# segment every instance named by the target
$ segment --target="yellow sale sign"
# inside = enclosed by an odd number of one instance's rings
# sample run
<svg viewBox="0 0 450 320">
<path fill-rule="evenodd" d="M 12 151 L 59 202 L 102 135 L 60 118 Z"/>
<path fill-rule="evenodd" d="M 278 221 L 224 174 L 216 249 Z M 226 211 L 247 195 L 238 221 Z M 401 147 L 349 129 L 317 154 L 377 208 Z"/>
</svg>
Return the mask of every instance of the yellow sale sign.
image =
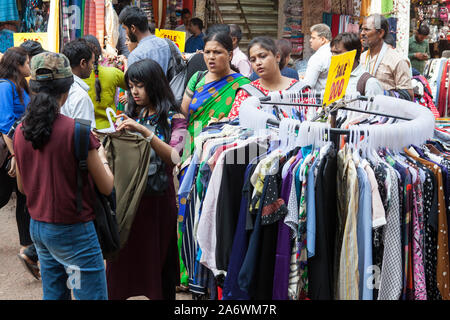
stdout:
<svg viewBox="0 0 450 320">
<path fill-rule="evenodd" d="M 45 50 L 48 50 L 48 34 L 46 33 L 14 33 L 14 46 L 19 46 L 24 42 L 28 40 L 33 40 L 39 42 Z"/>
<path fill-rule="evenodd" d="M 185 32 L 170 30 L 160 29 L 156 29 L 155 32 L 155 36 L 159 37 L 160 38 L 167 38 L 173 41 L 178 47 L 181 52 L 184 52 L 185 48 L 186 34 Z"/>
<path fill-rule="evenodd" d="M 342 98 L 345 94 L 346 89 L 349 82 L 351 72 L 353 67 L 354 59 L 356 54 L 356 50 L 351 51 L 343 53 L 343 54 L 332 56 L 325 89 L 323 101 L 324 106 L 328 105 Z"/>
</svg>

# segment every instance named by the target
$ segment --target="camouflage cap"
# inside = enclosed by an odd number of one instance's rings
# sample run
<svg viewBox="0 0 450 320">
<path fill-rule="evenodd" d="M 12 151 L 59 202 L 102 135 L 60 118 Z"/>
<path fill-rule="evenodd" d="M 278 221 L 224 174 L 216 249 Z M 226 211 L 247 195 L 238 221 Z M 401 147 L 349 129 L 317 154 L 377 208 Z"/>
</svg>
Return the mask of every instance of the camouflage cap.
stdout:
<svg viewBox="0 0 450 320">
<path fill-rule="evenodd" d="M 68 58 L 62 54 L 51 52 L 44 52 L 34 56 L 31 60 L 31 80 L 41 81 L 45 81 L 68 78 L 73 76 L 73 75 Z M 39 72 L 37 71 L 42 70 Z"/>
</svg>

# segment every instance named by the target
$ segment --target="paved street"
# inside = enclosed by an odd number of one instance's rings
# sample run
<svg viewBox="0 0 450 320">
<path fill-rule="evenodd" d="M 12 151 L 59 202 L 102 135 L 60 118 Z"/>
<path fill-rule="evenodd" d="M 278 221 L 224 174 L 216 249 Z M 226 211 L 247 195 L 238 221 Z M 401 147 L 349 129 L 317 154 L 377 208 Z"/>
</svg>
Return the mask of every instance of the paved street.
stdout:
<svg viewBox="0 0 450 320">
<path fill-rule="evenodd" d="M 42 291 L 41 282 L 34 279 L 25 269 L 17 257 L 20 247 L 15 215 L 15 208 L 16 198 L 14 193 L 8 204 L 0 210 L 0 300 L 42 300 Z M 191 300 L 191 294 L 177 294 L 177 300 Z M 133 300 L 146 300 L 146 297 L 134 297 Z"/>
</svg>

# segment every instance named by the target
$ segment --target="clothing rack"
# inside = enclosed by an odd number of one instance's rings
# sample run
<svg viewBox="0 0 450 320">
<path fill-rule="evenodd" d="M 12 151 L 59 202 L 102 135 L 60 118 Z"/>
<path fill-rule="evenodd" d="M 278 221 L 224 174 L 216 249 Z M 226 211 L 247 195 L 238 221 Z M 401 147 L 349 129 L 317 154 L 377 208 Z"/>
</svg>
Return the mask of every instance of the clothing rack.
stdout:
<svg viewBox="0 0 450 320">
<path fill-rule="evenodd" d="M 334 103 L 329 106 L 333 110 L 332 106 L 337 106 L 337 109 L 329 113 L 331 117 L 336 117 L 338 109 L 342 110 L 353 111 L 362 113 L 369 114 L 402 120 L 408 121 L 412 119 L 395 115 L 386 114 L 379 112 L 357 109 L 344 106 L 338 106 L 337 103 Z M 324 105 L 320 104 L 297 103 L 293 102 L 292 103 L 284 102 L 269 102 L 270 97 L 264 97 L 260 98 L 261 104 L 270 104 L 274 106 L 280 105 L 289 106 L 300 106 L 316 107 L 321 107 Z M 373 101 L 373 97 L 359 96 L 349 101 L 342 100 L 338 102 L 345 105 L 351 102 L 356 101 Z M 341 134 L 347 135 L 351 132 L 348 130 L 335 128 L 332 124 L 331 131 L 330 131 L 332 135 L 343 135 Z M 279 121 L 272 119 L 268 119 L 268 123 L 275 126 L 279 126 Z M 320 99 L 320 94 L 316 94 L 316 98 Z M 331 123 L 333 124 L 336 122 L 332 120 Z M 282 93 L 279 97 L 283 98 Z"/>
<path fill-rule="evenodd" d="M 405 147 L 412 144 L 420 144 L 434 136 L 435 120 L 431 111 L 427 108 L 412 102 L 382 95 L 378 95 L 374 97 L 367 97 L 361 96 L 347 100 L 342 99 L 330 105 L 327 111 L 322 111 L 319 116 L 328 115 L 331 123 L 322 123 L 311 120 L 297 123 L 292 129 L 302 131 L 303 124 L 310 126 L 315 123 L 314 130 L 321 130 L 327 140 L 343 135 L 351 136 L 357 134 L 365 135 L 370 138 L 371 147 L 375 148 L 383 146 L 395 150 L 401 150 Z M 274 93 L 267 99 L 261 102 L 259 98 L 252 96 L 243 101 L 241 105 L 239 120 L 241 125 L 247 128 L 258 130 L 266 129 L 267 125 L 278 126 L 282 123 L 284 119 L 277 118 L 271 113 L 260 109 L 262 102 L 276 106 L 281 103 L 285 105 L 299 106 L 299 99 L 306 96 L 300 96 L 299 93 L 284 92 L 280 93 Z M 335 128 L 336 114 L 339 109 L 355 112 L 369 114 L 400 120 L 396 122 L 382 125 L 357 124 L 348 129 Z M 359 101 L 370 101 L 374 108 L 367 110 L 363 108 L 352 108 L 349 103 Z M 311 140 L 316 141 L 323 139 L 319 136 Z M 283 100 L 280 99 L 283 94 Z M 329 137 L 325 136 L 329 133 Z M 309 106 L 318 107 L 313 105 Z M 293 119 L 289 120 L 298 121 Z"/>
</svg>

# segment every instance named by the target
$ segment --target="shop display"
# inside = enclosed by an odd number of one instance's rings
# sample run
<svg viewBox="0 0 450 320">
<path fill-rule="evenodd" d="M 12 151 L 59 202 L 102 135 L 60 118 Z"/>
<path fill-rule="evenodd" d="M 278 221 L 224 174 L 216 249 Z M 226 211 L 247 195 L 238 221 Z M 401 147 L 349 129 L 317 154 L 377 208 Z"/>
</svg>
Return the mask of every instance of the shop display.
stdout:
<svg viewBox="0 0 450 320">
<path fill-rule="evenodd" d="M 448 42 L 450 39 L 450 0 L 412 0 L 410 14 L 411 16 L 410 31 L 411 36 L 417 28 L 422 24 L 428 25 L 430 29 L 430 33 L 427 39 L 429 42 L 431 55 L 436 58 L 441 56 L 443 50 L 448 50 Z"/>
<path fill-rule="evenodd" d="M 290 41 L 292 45 L 292 52 L 291 54 L 294 59 L 302 59 L 303 55 L 304 37 L 302 26 L 303 4 L 303 0 L 287 0 L 284 5 L 284 8 L 282 8 L 284 14 L 285 20 L 283 27 L 282 37 Z"/>
<path fill-rule="evenodd" d="M 428 81 L 430 86 L 433 102 L 436 106 L 438 110 L 441 117 L 445 117 L 449 114 L 450 100 L 450 91 L 448 83 L 450 78 L 449 69 L 450 63 L 450 59 L 442 58 L 432 59 L 428 60 L 424 70 L 424 75 Z"/>
</svg>

